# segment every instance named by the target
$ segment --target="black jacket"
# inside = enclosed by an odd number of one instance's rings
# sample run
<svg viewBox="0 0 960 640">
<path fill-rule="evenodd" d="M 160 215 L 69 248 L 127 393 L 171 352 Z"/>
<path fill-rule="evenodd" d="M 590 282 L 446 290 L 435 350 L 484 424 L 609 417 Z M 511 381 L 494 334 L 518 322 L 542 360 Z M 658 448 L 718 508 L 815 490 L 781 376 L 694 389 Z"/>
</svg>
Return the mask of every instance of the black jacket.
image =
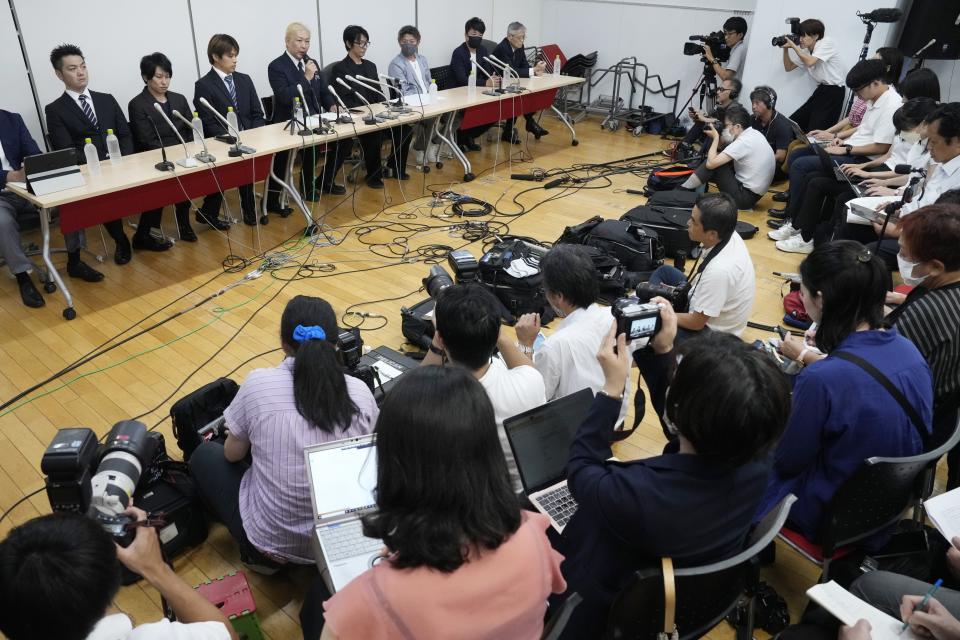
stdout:
<svg viewBox="0 0 960 640">
<path fill-rule="evenodd" d="M 84 149 L 86 137 L 90 139 L 97 149 L 101 160 L 107 158 L 106 138 L 108 129 L 112 129 L 118 139 L 122 155 L 134 154 L 134 144 L 130 129 L 122 109 L 111 94 L 89 91 L 98 125 L 93 125 L 75 101 L 67 93 L 63 93 L 59 98 L 45 107 L 45 112 L 51 145 L 54 150 L 76 148 L 78 163 L 85 163 Z"/>
<path fill-rule="evenodd" d="M 366 89 L 346 79 L 345 75 L 362 76 L 374 81 L 376 85 L 380 84 L 375 63 L 364 58 L 359 66 L 347 55 L 344 59 L 332 66 L 330 81 L 345 104 L 350 108 L 360 108 L 366 106 L 352 91 L 348 90 L 336 81 L 337 77 L 344 80 L 352 89 L 357 91 L 368 101 L 372 104 L 384 101 L 384 97 L 371 89 Z"/>
<path fill-rule="evenodd" d="M 333 95 L 329 92 L 328 85 L 324 80 L 320 71 L 315 74 L 312 81 L 307 81 L 305 74 L 301 73 L 288 54 L 285 52 L 268 64 L 268 79 L 273 92 L 273 111 L 271 119 L 272 123 L 284 122 L 290 118 L 293 110 L 293 99 L 300 96 L 297 86 L 301 84 L 310 114 L 317 114 L 322 108 L 328 110 L 336 103 Z M 303 62 L 306 66 L 307 59 Z"/>
<path fill-rule="evenodd" d="M 200 116 L 203 125 L 205 138 L 229 133 L 225 124 L 200 103 L 200 97 L 204 98 L 225 118 L 229 107 L 233 105 L 228 90 L 216 70 L 212 69 L 195 83 L 194 105 Z M 234 72 L 233 76 L 237 99 L 236 111 L 241 130 L 256 128 L 266 124 L 262 107 L 251 78 L 245 74 Z"/>
<path fill-rule="evenodd" d="M 138 151 L 142 151 L 181 144 L 180 140 L 173 132 L 154 106 L 157 102 L 145 86 L 143 91 L 128 102 L 128 112 L 135 146 Z M 166 95 L 170 111 L 177 111 L 187 119 L 192 120 L 192 111 L 186 97 L 178 93 L 169 91 Z M 192 128 L 167 112 L 167 114 L 186 143 L 190 143 L 193 138 Z M 159 130 L 160 139 L 156 138 Z"/>
<path fill-rule="evenodd" d="M 493 51 L 493 56 L 502 62 L 509 65 L 520 77 L 529 77 L 531 72 L 531 67 L 522 48 L 515 50 L 505 37 Z"/>
<path fill-rule="evenodd" d="M 471 61 L 469 48 L 464 42 L 453 51 L 450 64 L 454 81 L 453 86 L 458 87 L 467 86 L 468 82 L 468 78 L 471 71 Z M 477 64 L 485 69 L 491 76 L 496 71 L 485 59 L 489 54 L 483 45 L 480 45 L 476 51 L 476 56 Z M 476 74 L 475 84 L 478 86 L 486 85 L 487 77 L 482 71 Z"/>
</svg>

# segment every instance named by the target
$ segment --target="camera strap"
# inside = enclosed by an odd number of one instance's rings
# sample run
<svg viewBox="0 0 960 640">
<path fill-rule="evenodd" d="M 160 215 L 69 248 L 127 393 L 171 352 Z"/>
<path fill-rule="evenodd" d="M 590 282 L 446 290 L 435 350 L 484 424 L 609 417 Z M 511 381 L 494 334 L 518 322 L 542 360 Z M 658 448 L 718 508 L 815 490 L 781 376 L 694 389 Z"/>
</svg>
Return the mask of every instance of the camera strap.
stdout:
<svg viewBox="0 0 960 640">
<path fill-rule="evenodd" d="M 700 260 L 703 254 L 702 250 L 691 268 L 690 274 L 687 281 L 691 281 L 705 270 L 708 265 L 728 243 L 731 238 L 728 238 L 715 245 L 710 251 L 709 255 L 701 262 Z M 701 282 L 699 277 L 696 284 L 692 288 L 688 295 L 688 299 L 692 299 L 694 292 Z"/>
</svg>

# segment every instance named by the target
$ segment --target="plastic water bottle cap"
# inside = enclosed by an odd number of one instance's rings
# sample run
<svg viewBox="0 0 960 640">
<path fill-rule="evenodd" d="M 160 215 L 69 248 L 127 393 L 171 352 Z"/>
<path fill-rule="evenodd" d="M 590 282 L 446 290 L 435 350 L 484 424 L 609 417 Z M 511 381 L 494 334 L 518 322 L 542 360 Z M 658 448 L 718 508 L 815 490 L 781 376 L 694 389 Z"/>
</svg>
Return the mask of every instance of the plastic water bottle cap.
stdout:
<svg viewBox="0 0 960 640">
<path fill-rule="evenodd" d="M 91 138 L 85 138 L 85 144 L 91 144 L 92 142 Z"/>
<path fill-rule="evenodd" d="M 107 129 L 107 133 L 108 135 L 112 135 L 113 133 L 113 129 Z"/>
<path fill-rule="evenodd" d="M 295 103 L 299 104 L 300 103 L 300 99 L 299 97 L 295 97 L 294 99 Z"/>
<path fill-rule="evenodd" d="M 197 111 L 194 111 L 193 114 L 194 117 L 199 117 L 199 115 Z"/>
<path fill-rule="evenodd" d="M 232 106 L 228 106 L 228 112 L 233 112 L 234 110 Z"/>
</svg>

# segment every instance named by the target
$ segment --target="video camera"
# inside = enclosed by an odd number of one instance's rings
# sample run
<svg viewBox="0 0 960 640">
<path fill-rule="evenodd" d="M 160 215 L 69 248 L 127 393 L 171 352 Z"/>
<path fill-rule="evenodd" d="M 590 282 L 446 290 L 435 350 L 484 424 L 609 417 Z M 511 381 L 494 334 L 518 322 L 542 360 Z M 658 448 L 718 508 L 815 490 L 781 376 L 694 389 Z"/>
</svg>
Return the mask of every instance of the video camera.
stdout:
<svg viewBox="0 0 960 640">
<path fill-rule="evenodd" d="M 692 35 L 687 39 L 691 42 L 684 42 L 683 54 L 688 56 L 705 55 L 708 46 L 717 61 L 724 62 L 728 60 L 730 55 L 730 50 L 725 41 L 725 35 L 723 31 L 717 31 L 706 35 Z M 694 44 L 698 42 L 703 44 Z"/>
<path fill-rule="evenodd" d="M 771 41 L 772 46 L 777 47 L 782 47 L 788 40 L 799 45 L 800 39 L 800 19 L 795 17 L 789 17 L 785 22 L 790 25 L 791 32 L 788 34 L 773 37 Z"/>
<path fill-rule="evenodd" d="M 636 286 L 635 293 L 640 302 L 649 303 L 651 299 L 658 296 L 666 299 L 677 313 L 687 312 L 689 305 L 689 294 L 691 287 L 689 281 L 682 284 L 674 286 L 662 284 L 657 285 L 653 285 L 649 283 L 641 283 Z"/>
<path fill-rule="evenodd" d="M 648 302 L 642 302 L 636 297 L 617 298 L 612 307 L 612 313 L 617 323 L 616 335 L 625 334 L 627 342 L 640 339 L 653 337 L 661 328 L 660 305 Z"/>
</svg>

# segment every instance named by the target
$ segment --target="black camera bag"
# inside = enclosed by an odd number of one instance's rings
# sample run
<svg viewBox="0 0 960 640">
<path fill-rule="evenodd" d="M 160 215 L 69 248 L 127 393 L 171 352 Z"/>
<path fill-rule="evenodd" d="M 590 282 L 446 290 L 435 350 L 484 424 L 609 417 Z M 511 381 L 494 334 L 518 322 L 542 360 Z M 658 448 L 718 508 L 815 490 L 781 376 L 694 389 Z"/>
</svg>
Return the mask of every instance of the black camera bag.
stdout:
<svg viewBox="0 0 960 640">
<path fill-rule="evenodd" d="M 226 378 L 220 378 L 186 395 L 171 406 L 170 413 L 174 435 L 183 454 L 184 461 L 188 461 L 193 452 L 203 441 L 198 432 L 201 428 L 220 417 L 236 395 L 239 385 L 233 380 Z"/>
</svg>

